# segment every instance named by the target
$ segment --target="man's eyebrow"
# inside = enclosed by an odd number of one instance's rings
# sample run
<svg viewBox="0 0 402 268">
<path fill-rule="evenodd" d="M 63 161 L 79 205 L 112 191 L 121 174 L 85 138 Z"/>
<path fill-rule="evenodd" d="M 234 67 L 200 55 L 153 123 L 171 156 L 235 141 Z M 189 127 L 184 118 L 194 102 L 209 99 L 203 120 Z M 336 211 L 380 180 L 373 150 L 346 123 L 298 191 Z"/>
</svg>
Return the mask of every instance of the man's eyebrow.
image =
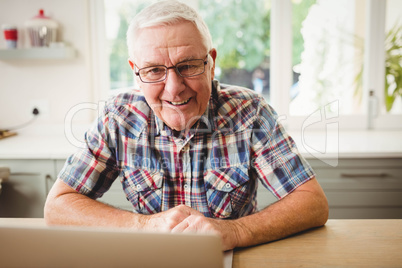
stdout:
<svg viewBox="0 0 402 268">
<path fill-rule="evenodd" d="M 145 61 L 142 68 L 156 66 L 165 66 L 164 64 L 152 62 L 153 61 Z M 185 61 L 196 59 L 196 57 L 194 56 L 187 56 L 178 60 L 176 64 Z"/>
<path fill-rule="evenodd" d="M 185 61 L 192 60 L 196 58 L 193 56 L 188 56 L 183 58 L 182 58 L 177 62 L 179 63 Z"/>
<path fill-rule="evenodd" d="M 158 66 L 163 66 L 163 64 L 152 62 L 150 62 L 146 61 L 145 63 L 144 61 L 143 67 L 147 67 Z"/>
</svg>

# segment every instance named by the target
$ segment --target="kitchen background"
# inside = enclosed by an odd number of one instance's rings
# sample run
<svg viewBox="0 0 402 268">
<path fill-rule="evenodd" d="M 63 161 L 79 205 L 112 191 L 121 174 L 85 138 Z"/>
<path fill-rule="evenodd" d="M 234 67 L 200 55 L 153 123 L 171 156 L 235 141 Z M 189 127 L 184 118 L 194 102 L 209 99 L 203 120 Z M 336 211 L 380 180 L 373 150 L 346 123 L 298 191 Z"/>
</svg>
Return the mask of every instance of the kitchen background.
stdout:
<svg viewBox="0 0 402 268">
<path fill-rule="evenodd" d="M 83 133 L 96 114 L 96 110 L 110 93 L 109 64 L 106 46 L 108 36 L 98 34 L 114 21 L 108 17 L 108 12 L 119 2 L 130 2 L 139 5 L 144 1 L 76 0 L 0 0 L 0 25 L 5 23 L 17 25 L 19 32 L 18 49 L 29 48 L 29 41 L 24 28 L 25 22 L 37 14 L 39 9 L 44 9 L 45 14 L 58 22 L 60 28 L 58 39 L 74 50 L 74 57 L 65 59 L 29 59 L 25 58 L 6 60 L 1 58 L 5 45 L 4 39 L 0 37 L 0 129 L 6 129 L 31 121 L 33 108 L 38 106 L 40 114 L 32 124 L 16 131 L 18 135 L 0 140 L 0 167 L 9 168 L 11 174 L 1 182 L 0 205 L 0 217 L 42 217 L 46 196 L 66 158 L 79 147 Z M 313 166 L 329 200 L 331 218 L 402 218 L 402 123 L 400 110 L 392 114 L 385 113 L 383 107 L 380 116 L 376 118 L 376 130 L 367 130 L 366 109 L 362 108 L 355 114 L 342 114 L 343 110 L 327 111 L 324 106 L 316 115 L 322 119 L 318 120 L 304 114 L 299 116 L 299 124 L 291 133 L 303 154 Z M 280 51 L 271 55 L 271 68 L 292 68 L 291 57 L 281 44 L 283 36 L 291 30 L 285 16 L 274 17 L 278 23 L 269 28 L 272 43 L 270 49 Z M 277 79 L 275 88 L 283 96 L 271 95 L 277 109 L 290 108 L 290 96 L 292 92 L 279 89 L 292 87 L 290 71 L 283 80 L 283 73 L 271 76 Z M 131 209 L 117 182 L 102 200 L 126 209 Z M 205 5 L 196 0 L 187 1 L 203 10 L 206 16 L 221 3 L 235 2 L 249 8 L 249 1 L 216 1 L 216 5 Z M 336 7 L 354 2 L 352 13 L 361 16 L 366 12 L 355 7 L 371 2 L 377 4 L 383 0 L 356 0 L 352 1 L 332 1 Z M 402 0 L 387 0 L 387 11 L 396 21 L 402 4 Z M 292 8 L 291 1 L 275 0 L 269 1 L 255 0 L 259 3 L 273 3 L 271 8 L 281 11 Z M 259 194 L 261 208 L 274 201 L 263 191 Z M 291 122 L 291 116 L 284 114 L 284 123 Z M 237 39 L 245 36 L 246 32 L 236 32 Z M 74 135 L 66 132 L 66 120 Z M 293 0 L 292 4 L 299 4 L 307 1 Z M 125 54 L 120 61 L 122 66 L 126 63 Z M 320 128 L 310 131 L 311 125 L 316 125 Z M 98 16 L 106 14 L 106 20 Z M 294 109 L 298 112 L 306 112 L 300 109 Z M 322 28 L 324 35 L 328 29 Z M 328 81 L 333 81 L 335 77 L 330 77 Z M 242 44 L 241 40 L 232 43 Z M 251 42 L 246 38 L 246 45 Z M 263 61 L 262 70 L 266 67 Z"/>
<path fill-rule="evenodd" d="M 8 128 L 29 121 L 32 117 L 32 107 L 38 104 L 46 109 L 44 116 L 39 116 L 36 123 L 57 124 L 63 124 L 67 112 L 75 105 L 82 102 L 94 102 L 94 92 L 92 84 L 91 59 L 91 47 L 89 23 L 89 6 L 88 1 L 74 0 L 65 1 L 57 0 L 35 0 L 31 1 L 21 0 L 0 0 L 0 24 L 7 23 L 17 25 L 19 32 L 18 48 L 28 48 L 30 44 L 25 29 L 24 23 L 37 14 L 42 7 L 46 15 L 58 21 L 60 29 L 58 39 L 75 49 L 77 55 L 73 59 L 63 60 L 52 59 L 44 60 L 28 60 L 24 59 L 0 61 L 0 128 Z M 83 112 L 77 115 L 76 121 L 87 122 L 91 119 L 89 113 Z M 5 48 L 4 38 L 0 38 L 0 47 Z"/>
</svg>

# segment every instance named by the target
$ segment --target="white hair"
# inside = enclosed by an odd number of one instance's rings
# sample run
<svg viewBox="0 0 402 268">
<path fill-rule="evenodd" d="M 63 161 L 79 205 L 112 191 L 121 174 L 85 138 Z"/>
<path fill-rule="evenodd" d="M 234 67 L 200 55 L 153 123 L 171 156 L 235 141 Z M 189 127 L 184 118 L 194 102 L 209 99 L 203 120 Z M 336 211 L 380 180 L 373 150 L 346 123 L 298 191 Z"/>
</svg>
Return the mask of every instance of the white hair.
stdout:
<svg viewBox="0 0 402 268">
<path fill-rule="evenodd" d="M 202 37 L 205 45 L 209 52 L 212 48 L 212 38 L 208 28 L 205 22 L 199 14 L 192 8 L 181 2 L 173 0 L 159 1 L 147 7 L 137 14 L 131 22 L 127 31 L 127 42 L 129 57 L 133 60 L 134 52 L 134 44 L 138 30 L 156 26 L 168 26 L 184 21 L 188 21 L 194 23 Z"/>
</svg>

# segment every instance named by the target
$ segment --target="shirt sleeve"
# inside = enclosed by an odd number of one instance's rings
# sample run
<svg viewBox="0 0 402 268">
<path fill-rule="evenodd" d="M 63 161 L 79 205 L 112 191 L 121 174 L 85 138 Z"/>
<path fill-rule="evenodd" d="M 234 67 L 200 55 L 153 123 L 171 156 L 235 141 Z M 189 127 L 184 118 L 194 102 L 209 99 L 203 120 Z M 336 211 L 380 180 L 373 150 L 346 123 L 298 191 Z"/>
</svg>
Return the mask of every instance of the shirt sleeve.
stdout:
<svg viewBox="0 0 402 268">
<path fill-rule="evenodd" d="M 116 163 L 116 147 L 111 137 L 114 130 L 114 123 L 109 117 L 107 113 L 102 116 L 100 116 L 90 129 L 85 133 L 85 147 L 80 149 L 68 158 L 59 174 L 58 178 L 74 189 L 78 192 L 94 199 L 101 197 L 110 187 L 119 174 L 119 169 Z"/>
<path fill-rule="evenodd" d="M 308 163 L 299 152 L 293 139 L 287 133 L 279 121 L 276 113 L 265 101 L 259 102 L 256 121 L 254 123 L 252 134 L 253 153 L 252 162 L 253 167 L 263 186 L 269 190 L 279 199 L 283 198 L 305 182 L 315 177 L 314 171 Z"/>
</svg>

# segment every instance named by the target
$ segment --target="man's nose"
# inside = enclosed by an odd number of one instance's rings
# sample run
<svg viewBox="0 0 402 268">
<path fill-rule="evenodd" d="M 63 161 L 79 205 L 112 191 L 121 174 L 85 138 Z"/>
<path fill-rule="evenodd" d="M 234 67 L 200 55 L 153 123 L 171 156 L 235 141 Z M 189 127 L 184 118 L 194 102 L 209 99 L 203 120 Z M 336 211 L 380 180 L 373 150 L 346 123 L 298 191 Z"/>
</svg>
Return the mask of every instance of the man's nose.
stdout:
<svg viewBox="0 0 402 268">
<path fill-rule="evenodd" d="M 167 91 L 173 96 L 179 95 L 185 88 L 184 81 L 184 79 L 178 72 L 175 67 L 169 67 L 168 70 L 167 76 L 165 82 L 165 90 Z"/>
</svg>

